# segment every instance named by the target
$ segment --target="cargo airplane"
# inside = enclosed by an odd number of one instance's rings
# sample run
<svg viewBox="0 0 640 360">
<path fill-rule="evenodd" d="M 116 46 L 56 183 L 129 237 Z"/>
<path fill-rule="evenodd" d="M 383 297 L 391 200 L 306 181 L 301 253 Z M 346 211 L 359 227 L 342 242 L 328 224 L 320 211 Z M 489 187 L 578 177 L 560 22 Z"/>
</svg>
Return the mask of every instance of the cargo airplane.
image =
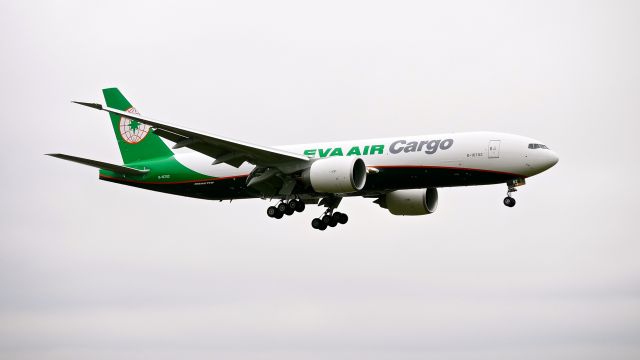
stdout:
<svg viewBox="0 0 640 360">
<path fill-rule="evenodd" d="M 312 204 L 326 207 L 322 215 L 312 220 L 311 227 L 321 230 L 348 222 L 348 216 L 335 210 L 344 197 L 358 196 L 368 198 L 394 215 L 422 215 L 434 213 L 438 202 L 437 188 L 506 183 L 507 194 L 502 203 L 511 208 L 516 202 L 512 195 L 518 186 L 525 184 L 525 179 L 549 169 L 558 162 L 558 155 L 539 141 L 521 136 L 495 132 L 466 132 L 281 146 L 264 146 L 192 130 L 141 116 L 117 88 L 103 89 L 106 106 L 96 103 L 74 102 L 109 114 L 123 160 L 120 165 L 62 154 L 47 154 L 55 157 L 99 168 L 99 179 L 107 181 L 172 194 L 210 200 L 228 200 L 254 198 L 279 200 L 275 206 L 269 206 L 266 212 L 269 217 L 277 219 L 304 211 L 306 206 Z M 178 148 L 189 148 L 190 153 L 173 153 Z"/>
</svg>

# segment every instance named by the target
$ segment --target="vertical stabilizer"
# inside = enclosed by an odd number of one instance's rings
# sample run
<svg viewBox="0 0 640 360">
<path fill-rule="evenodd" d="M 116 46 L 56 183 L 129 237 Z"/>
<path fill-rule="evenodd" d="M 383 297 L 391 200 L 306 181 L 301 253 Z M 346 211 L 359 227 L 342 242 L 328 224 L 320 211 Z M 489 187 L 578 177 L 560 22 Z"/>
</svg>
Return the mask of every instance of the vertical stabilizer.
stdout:
<svg viewBox="0 0 640 360">
<path fill-rule="evenodd" d="M 148 125 L 139 122 L 116 114 L 109 113 L 123 161 L 125 164 L 138 162 L 151 159 L 172 157 L 174 154 L 166 145 L 152 130 Z M 102 89 L 107 106 L 109 107 L 134 114 L 139 114 L 136 110 L 117 88 Z"/>
</svg>

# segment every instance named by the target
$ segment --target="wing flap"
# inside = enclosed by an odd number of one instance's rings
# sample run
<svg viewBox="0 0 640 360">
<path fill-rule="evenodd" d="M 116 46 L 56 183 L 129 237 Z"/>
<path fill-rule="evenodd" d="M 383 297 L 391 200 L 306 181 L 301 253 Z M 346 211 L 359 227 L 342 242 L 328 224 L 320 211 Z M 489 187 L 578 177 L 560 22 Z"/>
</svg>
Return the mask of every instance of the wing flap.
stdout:
<svg viewBox="0 0 640 360">
<path fill-rule="evenodd" d="M 141 170 L 125 166 L 118 165 L 85 158 L 78 157 L 69 155 L 57 153 L 47 154 L 46 155 L 61 159 L 78 163 L 89 166 L 95 167 L 101 169 L 112 171 L 118 173 L 129 175 L 143 175 L 149 172 L 149 170 Z"/>
</svg>

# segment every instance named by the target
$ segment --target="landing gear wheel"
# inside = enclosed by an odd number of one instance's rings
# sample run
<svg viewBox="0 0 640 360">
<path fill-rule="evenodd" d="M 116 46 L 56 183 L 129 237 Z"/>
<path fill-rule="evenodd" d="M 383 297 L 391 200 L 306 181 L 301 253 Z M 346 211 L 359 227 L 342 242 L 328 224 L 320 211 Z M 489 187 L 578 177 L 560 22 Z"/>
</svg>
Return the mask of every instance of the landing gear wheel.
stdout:
<svg viewBox="0 0 640 360">
<path fill-rule="evenodd" d="M 332 220 L 332 216 L 330 215 L 323 215 L 321 219 L 324 224 L 328 225 Z"/>
<path fill-rule="evenodd" d="M 338 215 L 337 218 L 338 223 L 342 224 L 346 224 L 348 221 L 348 215 L 343 213 L 337 213 L 333 215 L 335 219 L 337 214 Z"/>
<path fill-rule="evenodd" d="M 269 206 L 267 210 L 267 213 L 268 217 L 274 218 L 278 210 L 275 206 Z"/>
<path fill-rule="evenodd" d="M 514 207 L 516 203 L 516 200 L 513 198 L 509 196 L 508 196 L 504 198 L 503 202 L 505 206 L 510 207 Z"/>
<path fill-rule="evenodd" d="M 314 218 L 311 223 L 312 227 L 315 229 L 321 230 L 322 231 L 326 229 L 327 228 L 327 224 L 326 224 L 319 218 Z"/>
<path fill-rule="evenodd" d="M 284 214 L 278 210 L 274 216 L 273 217 L 277 219 L 281 219 L 282 218 Z"/>
<path fill-rule="evenodd" d="M 337 223 L 335 224 L 344 224 L 348 221 L 348 217 L 346 214 L 339 212 L 337 212 L 332 215 L 332 219 Z"/>
<path fill-rule="evenodd" d="M 305 208 L 306 207 L 304 202 L 298 199 L 293 199 L 288 202 L 287 205 L 289 207 L 295 211 L 298 212 L 303 212 Z"/>
<path fill-rule="evenodd" d="M 283 212 L 288 216 L 293 215 L 295 211 L 295 209 L 294 209 L 289 206 L 287 206 L 285 211 Z"/>
<path fill-rule="evenodd" d="M 281 213 L 285 213 L 288 207 L 286 203 L 282 202 L 277 205 L 277 208 Z"/>
<path fill-rule="evenodd" d="M 326 229 L 327 228 L 327 224 L 326 224 L 319 218 L 314 218 L 311 223 L 312 227 L 315 229 L 321 230 L 322 231 Z"/>
<path fill-rule="evenodd" d="M 327 224 L 326 224 L 321 220 L 323 219 L 316 218 L 312 220 L 311 221 L 311 227 L 315 229 L 317 229 L 321 231 L 326 229 L 327 228 Z"/>
</svg>

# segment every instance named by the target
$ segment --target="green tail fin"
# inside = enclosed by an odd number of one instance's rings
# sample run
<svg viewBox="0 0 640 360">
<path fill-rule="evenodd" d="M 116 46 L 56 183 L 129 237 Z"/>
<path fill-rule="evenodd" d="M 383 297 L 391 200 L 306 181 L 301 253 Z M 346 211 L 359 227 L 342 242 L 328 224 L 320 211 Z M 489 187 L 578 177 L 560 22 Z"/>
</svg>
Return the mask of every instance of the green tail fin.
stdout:
<svg viewBox="0 0 640 360">
<path fill-rule="evenodd" d="M 124 164 L 134 163 L 155 158 L 166 158 L 174 155 L 170 148 L 163 142 L 159 136 L 152 132 L 150 127 L 137 121 L 111 113 L 110 116 L 113 127 Z M 102 89 L 107 107 L 138 114 L 137 111 L 122 94 L 117 88 Z"/>
</svg>

